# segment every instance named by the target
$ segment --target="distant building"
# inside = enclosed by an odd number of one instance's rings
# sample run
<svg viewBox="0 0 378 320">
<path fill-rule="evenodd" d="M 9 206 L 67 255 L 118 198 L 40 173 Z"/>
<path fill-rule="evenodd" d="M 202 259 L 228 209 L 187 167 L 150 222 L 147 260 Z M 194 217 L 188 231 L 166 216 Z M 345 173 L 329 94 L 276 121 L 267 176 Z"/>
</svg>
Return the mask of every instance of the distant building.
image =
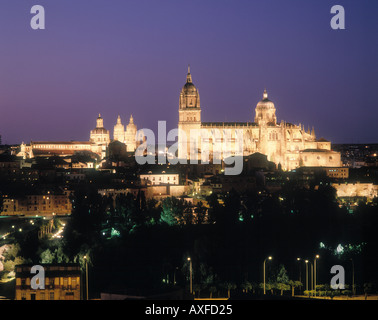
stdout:
<svg viewBox="0 0 378 320">
<path fill-rule="evenodd" d="M 369 200 L 370 200 L 378 196 L 378 185 L 376 185 L 372 183 L 339 183 L 337 184 L 333 183 L 332 186 L 336 189 L 337 195 L 340 198 L 347 198 L 345 197 L 358 198 L 365 197 Z"/>
<path fill-rule="evenodd" d="M 100 113 L 96 120 L 96 127 L 90 131 L 90 137 L 89 141 L 60 141 L 56 142 L 48 141 L 33 141 L 28 144 L 23 143 L 20 145 L 20 149 L 17 156 L 24 158 L 22 159 L 33 158 L 39 156 L 45 157 L 50 156 L 61 156 L 59 157 L 72 156 L 75 152 L 86 151 L 97 154 L 102 159 L 106 157 L 106 150 L 111 140 L 110 137 L 110 132 L 105 128 L 102 116 Z M 114 140 L 119 141 L 126 144 L 127 150 L 129 152 L 135 151 L 138 145 L 136 139 L 137 126 L 134 123 L 133 117 L 131 115 L 130 121 L 125 132 L 119 116 L 114 131 Z"/>
<path fill-rule="evenodd" d="M 146 171 L 140 174 L 140 178 L 142 183 L 147 182 L 151 184 L 152 185 L 179 185 L 179 175 L 180 174 L 175 171 L 170 170 L 165 167 L 161 168 L 160 166 L 156 166 L 155 168 L 151 168 L 151 170 Z"/>
<path fill-rule="evenodd" d="M 30 272 L 33 265 L 28 265 L 18 265 L 15 267 L 16 277 L 15 300 L 81 300 L 81 273 L 80 266 L 76 264 L 41 264 L 45 272 L 45 289 L 41 289 L 33 290 L 31 287 L 31 280 L 35 275 Z"/>
<path fill-rule="evenodd" d="M 3 196 L 3 210 L 0 215 L 12 216 L 10 215 L 35 216 L 51 216 L 70 215 L 72 210 L 72 205 L 68 195 L 66 194 L 51 194 L 48 193 L 44 194 L 40 194 L 28 195 L 17 197 L 13 197 Z"/>
<path fill-rule="evenodd" d="M 326 173 L 328 177 L 342 179 L 348 179 L 349 177 L 349 168 L 345 167 L 336 167 L 334 168 L 326 168 Z"/>
</svg>

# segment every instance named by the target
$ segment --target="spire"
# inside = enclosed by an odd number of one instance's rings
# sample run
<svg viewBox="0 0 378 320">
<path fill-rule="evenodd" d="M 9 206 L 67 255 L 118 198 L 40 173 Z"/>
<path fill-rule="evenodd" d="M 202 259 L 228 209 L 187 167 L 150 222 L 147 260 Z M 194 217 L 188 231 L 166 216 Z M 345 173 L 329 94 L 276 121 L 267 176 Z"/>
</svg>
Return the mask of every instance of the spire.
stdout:
<svg viewBox="0 0 378 320">
<path fill-rule="evenodd" d="M 96 128 L 103 128 L 103 117 L 102 119 L 101 115 L 100 113 L 96 121 Z"/>
<path fill-rule="evenodd" d="M 129 120 L 130 124 L 133 124 L 134 123 L 132 114 L 130 117 L 130 122 Z"/>
<path fill-rule="evenodd" d="M 121 122 L 121 118 L 119 114 L 117 120 L 117 124 L 123 124 Z"/>
<path fill-rule="evenodd" d="M 314 137 L 315 137 L 315 134 L 314 127 L 312 127 L 311 135 Z"/>
<path fill-rule="evenodd" d="M 187 83 L 192 83 L 192 79 L 190 71 L 190 65 L 188 65 L 187 81 Z"/>
<path fill-rule="evenodd" d="M 263 100 L 268 99 L 268 96 L 266 88 L 264 90 L 263 96 Z"/>
</svg>

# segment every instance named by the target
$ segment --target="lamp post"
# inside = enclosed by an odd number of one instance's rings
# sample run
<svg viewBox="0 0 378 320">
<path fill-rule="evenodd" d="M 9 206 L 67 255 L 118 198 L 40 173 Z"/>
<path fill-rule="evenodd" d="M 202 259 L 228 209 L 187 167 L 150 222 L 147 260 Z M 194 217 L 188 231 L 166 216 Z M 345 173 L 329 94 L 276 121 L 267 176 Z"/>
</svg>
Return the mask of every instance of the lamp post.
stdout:
<svg viewBox="0 0 378 320">
<path fill-rule="evenodd" d="M 303 260 L 299 257 L 298 256 L 297 260 L 299 263 L 299 282 L 301 282 L 301 265 L 300 261 L 301 261 Z"/>
<path fill-rule="evenodd" d="M 314 294 L 316 297 L 316 274 L 317 276 L 316 272 L 317 274 L 316 263 L 317 259 L 319 259 L 319 255 L 316 255 L 314 259 Z"/>
<path fill-rule="evenodd" d="M 264 296 L 266 293 L 266 275 L 265 268 L 266 260 L 272 260 L 272 257 L 270 256 L 264 260 L 263 267 L 263 274 L 264 290 Z"/>
<path fill-rule="evenodd" d="M 305 259 L 306 269 L 306 291 L 308 291 L 308 262 L 310 261 L 306 260 Z"/>
<path fill-rule="evenodd" d="M 302 271 L 301 264 L 302 266 L 301 262 L 304 260 L 302 258 L 298 257 L 297 260 L 299 263 L 299 282 L 302 283 L 301 275 L 301 269 Z M 302 284 L 300 286 L 301 290 L 299 291 L 302 291 Z"/>
<path fill-rule="evenodd" d="M 190 257 L 187 258 L 187 259 L 190 263 L 190 292 L 192 295 L 192 261 Z"/>
<path fill-rule="evenodd" d="M 86 300 L 88 300 L 88 266 L 87 257 L 86 255 L 82 258 L 84 258 L 86 267 Z"/>
<path fill-rule="evenodd" d="M 313 265 L 311 261 L 309 261 L 309 262 L 311 266 L 310 270 L 311 280 L 311 286 L 310 287 L 312 291 L 313 289 Z"/>
<path fill-rule="evenodd" d="M 352 263 L 352 293 L 354 297 L 355 293 L 355 288 L 354 279 L 355 275 L 354 266 L 354 262 L 352 258 L 350 258 L 350 259 Z"/>
</svg>

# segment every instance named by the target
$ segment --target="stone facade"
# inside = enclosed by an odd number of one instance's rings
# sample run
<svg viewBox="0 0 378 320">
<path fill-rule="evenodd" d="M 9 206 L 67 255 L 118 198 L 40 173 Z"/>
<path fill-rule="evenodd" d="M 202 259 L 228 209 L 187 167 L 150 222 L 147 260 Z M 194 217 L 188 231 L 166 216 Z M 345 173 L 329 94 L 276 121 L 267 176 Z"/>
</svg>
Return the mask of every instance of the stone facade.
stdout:
<svg viewBox="0 0 378 320">
<path fill-rule="evenodd" d="M 132 114 L 130 117 L 129 123 L 126 127 L 125 131 L 125 126 L 122 124 L 120 115 L 118 116 L 116 125 L 114 127 L 114 139 L 115 141 L 119 141 L 125 144 L 128 152 L 133 152 L 136 150 L 137 146 L 136 139 L 137 127 L 134 123 L 134 120 Z"/>
<path fill-rule="evenodd" d="M 301 166 L 341 167 L 341 158 L 340 153 L 331 150 L 331 143 L 324 139 L 316 139 L 314 128 L 306 131 L 302 125 L 296 125 L 283 121 L 277 123 L 275 103 L 268 99 L 268 93 L 264 89 L 263 98 L 257 104 L 255 110 L 254 121 L 248 122 L 202 122 L 199 91 L 193 83 L 190 69 L 188 69 L 187 80 L 180 93 L 179 106 L 179 119 L 178 156 L 182 159 L 194 160 L 190 152 L 190 140 L 198 140 L 198 155 L 205 143 L 209 143 L 206 147 L 210 154 L 210 161 L 214 145 L 219 141 L 225 142 L 228 138 L 231 152 L 236 149 L 235 144 L 237 140 L 237 130 L 241 130 L 243 142 L 243 155 L 246 156 L 257 152 L 267 155 L 269 161 L 275 162 L 276 166 L 280 165 L 283 170 L 291 170 Z M 231 129 L 231 137 L 224 136 L 225 129 Z M 200 138 L 201 135 L 209 137 L 206 141 Z M 215 135 L 215 132 L 221 133 L 221 137 Z"/>
<path fill-rule="evenodd" d="M 20 146 L 20 152 L 16 155 L 24 159 L 31 158 L 38 156 L 71 156 L 76 152 L 83 151 L 87 151 L 95 153 L 102 159 L 106 157 L 106 153 L 108 146 L 111 141 L 110 136 L 110 132 L 105 128 L 102 116 L 100 113 L 96 121 L 96 127 L 90 131 L 90 137 L 89 141 L 63 141 L 59 142 L 45 141 L 30 142 L 28 145 L 23 142 Z M 113 136 L 115 141 L 119 141 L 125 144 L 128 152 L 134 152 L 137 147 L 136 135 L 137 131 L 137 127 L 135 124 L 132 116 L 130 117 L 130 121 L 126 128 L 122 124 L 120 116 L 118 116 L 117 122 L 114 128 Z"/>
</svg>

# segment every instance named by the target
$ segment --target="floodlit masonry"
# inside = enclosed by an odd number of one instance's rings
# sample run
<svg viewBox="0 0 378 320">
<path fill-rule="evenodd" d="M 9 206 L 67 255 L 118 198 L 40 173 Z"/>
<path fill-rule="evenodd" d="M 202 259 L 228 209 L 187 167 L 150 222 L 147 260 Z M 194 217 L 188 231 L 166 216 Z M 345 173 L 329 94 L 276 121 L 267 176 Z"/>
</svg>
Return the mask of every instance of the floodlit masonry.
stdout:
<svg viewBox="0 0 378 320">
<path fill-rule="evenodd" d="M 90 131 L 89 141 L 32 141 L 28 144 L 22 143 L 20 146 L 20 152 L 16 155 L 25 159 L 40 156 L 59 156 L 63 157 L 67 156 L 71 156 L 76 152 L 88 151 L 97 154 L 102 159 L 106 157 L 107 148 L 110 142 L 111 142 L 110 133 L 104 126 L 104 121 L 100 113 L 96 120 L 96 127 Z M 127 152 L 134 152 L 137 146 L 136 135 L 137 127 L 132 116 L 130 118 L 129 123 L 125 128 L 122 124 L 120 115 L 118 116 L 116 125 L 114 127 L 114 141 L 119 141 L 125 144 Z"/>
<path fill-rule="evenodd" d="M 246 156 L 257 152 L 267 155 L 269 161 L 281 166 L 283 170 L 291 170 L 301 166 L 326 167 L 341 167 L 341 154 L 331 150 L 331 142 L 324 139 L 316 139 L 314 128 L 306 131 L 302 125 L 296 125 L 282 121 L 277 123 L 275 103 L 268 99 L 268 93 L 264 89 L 263 99 L 259 101 L 255 109 L 254 121 L 248 122 L 202 122 L 201 115 L 200 96 L 197 88 L 193 83 L 190 69 L 188 69 L 186 83 L 181 90 L 179 102 L 178 145 L 178 157 L 192 160 L 190 141 L 199 140 L 197 157 L 201 152 L 204 145 L 212 155 L 213 151 L 212 146 L 219 142 L 230 144 L 230 151 L 239 149 L 235 145 L 238 141 L 237 132 L 241 131 L 243 139 L 243 155 Z M 224 134 L 220 137 L 215 134 L 219 132 L 229 132 L 224 130 L 232 130 L 231 137 Z M 199 135 L 208 135 L 207 139 L 200 139 Z M 193 137 L 191 132 L 198 136 Z"/>
</svg>

